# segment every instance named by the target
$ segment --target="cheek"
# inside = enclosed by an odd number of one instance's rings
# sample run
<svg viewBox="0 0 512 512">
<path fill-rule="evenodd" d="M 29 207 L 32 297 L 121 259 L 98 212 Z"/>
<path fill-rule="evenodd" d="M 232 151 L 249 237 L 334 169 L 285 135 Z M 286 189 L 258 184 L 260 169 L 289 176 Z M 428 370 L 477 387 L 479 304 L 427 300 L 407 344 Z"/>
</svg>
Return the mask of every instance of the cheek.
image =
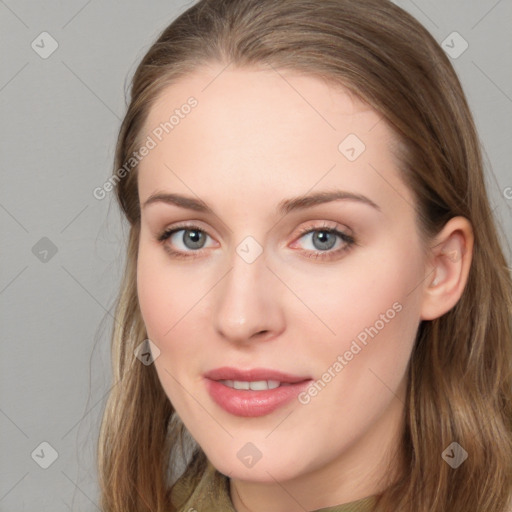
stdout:
<svg viewBox="0 0 512 512">
<path fill-rule="evenodd" d="M 404 315 L 396 311 L 410 305 L 407 310 L 413 314 L 419 303 L 420 284 L 424 277 L 420 248 L 397 240 L 385 243 L 375 244 L 375 248 L 358 250 L 349 255 L 336 266 L 305 267 L 298 272 L 296 267 L 282 272 L 283 281 L 293 283 L 293 290 L 313 314 L 296 314 L 295 319 L 317 330 L 320 335 L 316 339 L 330 346 L 336 338 L 347 340 L 357 336 L 360 332 L 376 323 L 378 329 L 382 330 L 383 321 L 385 326 L 399 323 Z"/>
<path fill-rule="evenodd" d="M 171 318 L 168 314 L 172 314 L 171 304 L 168 303 L 171 294 L 165 293 L 166 283 L 166 276 L 162 273 L 153 253 L 140 244 L 137 265 L 137 293 L 139 304 L 143 319 L 145 325 L 150 339 L 161 340 L 163 335 L 171 326 L 170 322 Z"/>
<path fill-rule="evenodd" d="M 151 247 L 149 243 L 140 242 L 137 266 L 137 294 L 142 315 L 149 337 L 161 342 L 171 337 L 180 321 L 201 297 L 200 285 L 196 282 L 191 286 L 190 276 L 178 268 L 169 266 L 165 252 L 162 248 Z"/>
<path fill-rule="evenodd" d="M 139 251 L 137 266 L 137 292 L 140 309 L 147 333 L 148 338 L 157 346 L 160 352 L 154 363 L 157 374 L 165 392 L 174 405 L 183 409 L 189 407 L 179 383 L 183 381 L 183 372 L 189 365 L 177 364 L 181 361 L 193 361 L 197 351 L 194 347 L 194 337 L 186 326 L 190 327 L 190 317 L 187 313 L 198 299 L 198 287 L 187 287 L 184 273 L 171 268 L 166 264 L 158 250 L 141 244 Z M 193 294 L 189 289 L 195 290 Z"/>
<path fill-rule="evenodd" d="M 148 338 L 159 348 L 160 354 L 154 363 L 161 382 L 168 396 L 180 402 L 182 392 L 175 378 L 181 383 L 185 373 L 191 369 L 198 358 L 204 337 L 207 311 L 205 307 L 206 301 L 204 297 L 210 287 L 205 275 L 194 277 L 192 271 L 184 271 L 183 267 L 170 265 L 164 250 L 142 243 L 139 248 L 137 267 L 137 293 L 141 312 Z"/>
<path fill-rule="evenodd" d="M 315 369 L 318 377 L 330 371 L 340 387 L 356 386 L 369 397 L 374 392 L 382 393 L 387 391 L 379 378 L 391 389 L 396 389 L 406 369 L 419 323 L 421 304 L 421 287 L 417 285 L 423 280 L 422 258 L 419 247 L 404 247 L 406 243 L 390 243 L 379 246 L 379 251 L 370 251 L 341 265 L 337 271 L 323 269 L 317 276 L 316 286 L 312 286 L 311 276 L 305 276 L 295 282 L 298 293 L 316 315 L 295 315 L 295 318 L 303 318 L 300 330 L 309 335 L 302 337 L 314 339 L 314 344 L 304 345 L 309 360 L 317 362 Z M 325 375 L 325 380 L 329 380 L 329 375 Z"/>
</svg>

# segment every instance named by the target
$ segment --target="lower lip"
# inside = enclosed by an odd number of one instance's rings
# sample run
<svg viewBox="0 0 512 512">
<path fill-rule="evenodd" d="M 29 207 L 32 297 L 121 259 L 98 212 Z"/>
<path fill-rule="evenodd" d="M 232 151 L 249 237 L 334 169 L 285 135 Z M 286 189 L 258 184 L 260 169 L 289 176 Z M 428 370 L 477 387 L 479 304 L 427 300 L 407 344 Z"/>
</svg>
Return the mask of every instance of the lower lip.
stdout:
<svg viewBox="0 0 512 512">
<path fill-rule="evenodd" d="M 263 416 L 269 414 L 293 400 L 302 391 L 310 384 L 311 379 L 297 383 L 279 387 L 274 389 L 260 391 L 248 390 L 239 390 L 231 388 L 219 382 L 209 379 L 205 379 L 208 392 L 214 401 L 227 412 L 236 416 L 249 417 L 254 417 Z"/>
</svg>

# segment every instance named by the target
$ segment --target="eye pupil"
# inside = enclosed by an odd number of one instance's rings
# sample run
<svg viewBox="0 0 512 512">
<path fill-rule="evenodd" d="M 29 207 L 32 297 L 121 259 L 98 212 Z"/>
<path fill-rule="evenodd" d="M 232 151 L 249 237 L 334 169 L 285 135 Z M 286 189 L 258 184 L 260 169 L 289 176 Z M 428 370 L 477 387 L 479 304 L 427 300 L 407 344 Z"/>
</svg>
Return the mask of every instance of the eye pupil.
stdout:
<svg viewBox="0 0 512 512">
<path fill-rule="evenodd" d="M 332 248 L 336 242 L 336 238 L 334 234 L 328 231 L 317 231 L 313 236 L 313 242 L 316 248 L 320 250 L 327 250 Z M 315 242 L 319 242 L 320 246 L 319 248 Z"/>
<path fill-rule="evenodd" d="M 201 242 L 204 242 L 205 234 L 198 230 L 185 230 L 183 237 L 183 242 L 188 248 L 192 249 L 196 249 L 201 248 Z M 191 240 L 192 246 L 188 245 L 187 241 Z"/>
</svg>

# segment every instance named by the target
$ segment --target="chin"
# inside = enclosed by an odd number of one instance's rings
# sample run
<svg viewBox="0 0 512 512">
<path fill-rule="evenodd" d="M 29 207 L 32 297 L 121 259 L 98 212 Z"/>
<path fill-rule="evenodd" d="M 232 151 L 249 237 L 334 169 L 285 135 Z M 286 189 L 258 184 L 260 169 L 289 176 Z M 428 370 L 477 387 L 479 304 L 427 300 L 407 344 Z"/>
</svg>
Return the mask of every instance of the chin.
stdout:
<svg viewBox="0 0 512 512">
<path fill-rule="evenodd" d="M 293 463 L 288 459 L 279 457 L 279 460 L 272 458 L 265 459 L 264 455 L 256 462 L 251 466 L 247 466 L 236 456 L 231 455 L 227 457 L 219 454 L 210 458 L 208 454 L 208 459 L 219 472 L 233 479 L 265 483 L 275 483 L 276 480 L 280 482 L 290 480 L 298 476 L 298 472 L 300 472 L 300 467 Z"/>
</svg>

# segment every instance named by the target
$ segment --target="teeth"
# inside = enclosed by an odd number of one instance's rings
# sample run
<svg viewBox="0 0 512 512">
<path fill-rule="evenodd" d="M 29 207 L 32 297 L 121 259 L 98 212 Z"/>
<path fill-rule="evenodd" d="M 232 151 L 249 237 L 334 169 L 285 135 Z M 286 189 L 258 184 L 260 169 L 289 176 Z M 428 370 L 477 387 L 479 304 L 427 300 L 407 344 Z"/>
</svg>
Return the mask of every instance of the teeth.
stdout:
<svg viewBox="0 0 512 512">
<path fill-rule="evenodd" d="M 260 390 L 273 389 L 278 388 L 280 384 L 279 381 L 255 381 L 249 383 L 251 391 L 252 390 L 256 390 L 256 391 Z"/>
<path fill-rule="evenodd" d="M 221 383 L 231 388 L 239 390 L 255 390 L 257 391 L 273 389 L 286 384 L 282 384 L 278 381 L 271 380 L 255 381 L 248 382 L 246 381 L 220 380 Z"/>
</svg>

